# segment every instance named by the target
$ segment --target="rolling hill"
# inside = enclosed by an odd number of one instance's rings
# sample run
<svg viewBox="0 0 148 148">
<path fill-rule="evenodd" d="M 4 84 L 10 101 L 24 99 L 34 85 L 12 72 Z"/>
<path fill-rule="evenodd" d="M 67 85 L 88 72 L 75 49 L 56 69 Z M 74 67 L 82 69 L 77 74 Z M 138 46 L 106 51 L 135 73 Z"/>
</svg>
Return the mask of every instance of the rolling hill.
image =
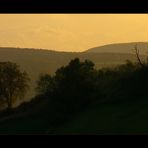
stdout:
<svg viewBox="0 0 148 148">
<path fill-rule="evenodd" d="M 124 43 L 114 44 L 110 44 L 102 46 L 91 48 L 86 51 L 86 52 L 101 53 L 103 52 L 108 53 L 108 52 L 115 53 L 128 53 L 132 54 L 134 53 L 134 49 L 133 51 L 135 45 L 137 44 L 137 46 L 140 52 L 140 54 L 147 54 L 148 50 L 148 42 L 134 42 L 130 43 Z"/>
<path fill-rule="evenodd" d="M 9 61 L 17 63 L 20 67 L 23 70 L 27 71 L 31 79 L 30 86 L 30 90 L 24 99 L 24 101 L 29 101 L 35 94 L 36 81 L 38 80 L 40 74 L 44 73 L 48 73 L 52 75 L 53 75 L 56 70 L 62 66 L 68 64 L 70 60 L 76 57 L 80 58 L 80 60 L 83 60 L 88 59 L 94 62 L 96 67 L 96 68 L 107 67 L 115 66 L 124 63 L 128 59 L 132 61 L 136 61 L 136 56 L 133 54 L 129 53 L 125 51 L 124 53 L 120 52 L 120 49 L 120 48 L 118 50 L 119 52 L 115 52 L 117 49 L 114 51 L 108 49 L 108 52 L 102 48 L 102 51 L 100 46 L 99 51 L 100 52 L 93 52 L 96 50 L 89 50 L 85 52 L 60 52 L 48 50 L 33 49 L 29 49 L 1 47 L 0 50 L 0 61 Z M 146 59 L 146 55 L 141 55 L 141 59 Z M 145 42 L 143 46 L 148 46 Z M 120 47 L 121 47 L 121 45 L 117 46 L 116 44 L 115 47 Z M 16 106 L 21 103 L 19 101 L 16 105 Z M 110 46 L 111 45 L 106 45 L 106 46 Z M 131 46 L 131 42 L 130 45 L 128 46 Z M 112 46 L 113 49 L 113 44 Z"/>
</svg>

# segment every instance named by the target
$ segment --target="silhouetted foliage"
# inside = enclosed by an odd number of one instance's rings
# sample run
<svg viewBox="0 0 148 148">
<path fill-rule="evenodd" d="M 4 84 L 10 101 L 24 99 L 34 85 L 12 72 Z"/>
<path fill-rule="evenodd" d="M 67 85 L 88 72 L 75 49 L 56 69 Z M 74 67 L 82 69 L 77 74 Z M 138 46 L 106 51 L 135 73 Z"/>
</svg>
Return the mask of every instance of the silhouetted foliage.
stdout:
<svg viewBox="0 0 148 148">
<path fill-rule="evenodd" d="M 76 58 L 70 62 L 68 66 L 58 69 L 55 76 L 55 80 L 57 81 L 58 88 L 56 91 L 56 96 L 60 102 L 61 101 L 62 103 L 66 103 L 70 109 L 78 108 L 83 104 L 88 103 L 94 97 L 92 97 L 94 90 L 94 83 L 93 83 L 95 78 L 94 77 L 94 65 L 92 62 L 88 61 L 80 62 L 79 59 Z"/>
<path fill-rule="evenodd" d="M 28 81 L 29 79 L 27 74 L 24 70 L 24 72 L 20 72 L 19 67 L 17 64 L 9 62 L 0 62 L 0 99 L 7 103 L 8 107 L 8 109 L 11 109 L 12 107 L 13 101 L 14 101 L 18 98 L 22 99 L 24 96 L 27 90 L 28 86 Z"/>
<path fill-rule="evenodd" d="M 96 82 L 97 76 L 97 72 L 94 68 L 94 63 L 88 60 L 83 61 L 85 62 L 79 62 L 81 61 L 77 58 L 73 59 L 75 60 L 71 60 L 69 64 L 58 69 L 53 77 L 47 74 L 43 75 L 41 75 L 37 83 L 38 84 L 37 89 L 38 94 L 42 95 L 47 97 L 48 95 L 51 104 L 49 110 L 53 110 L 51 111 L 54 112 L 53 118 L 57 117 L 57 119 L 61 118 L 65 118 L 74 113 L 79 111 L 84 108 L 95 99 L 96 99 L 96 88 L 97 83 Z"/>
<path fill-rule="evenodd" d="M 48 92 L 52 93 L 54 90 L 55 81 L 53 79 L 50 75 L 46 74 L 44 75 L 40 75 L 40 77 L 37 83 L 37 88 L 36 89 L 39 94 L 43 94 L 47 92 Z"/>
<path fill-rule="evenodd" d="M 46 96 L 46 97 L 50 98 L 50 105 L 49 110 L 51 109 L 54 114 L 54 119 L 56 114 L 57 120 L 61 118 L 65 118 L 72 114 L 84 109 L 88 105 L 96 100 L 100 100 L 100 102 L 109 103 L 121 102 L 126 101 L 132 101 L 133 99 L 137 99 L 141 96 L 147 95 L 146 92 L 148 90 L 146 86 L 147 81 L 146 74 L 148 70 L 146 67 L 142 67 L 138 64 L 130 62 L 132 61 L 127 60 L 126 64 L 123 64 L 114 68 L 103 68 L 97 71 L 94 67 L 94 65 L 91 61 L 87 60 L 82 62 L 77 58 L 73 59 L 75 60 L 71 60 L 69 64 L 58 69 L 53 77 L 47 74 L 41 76 L 38 82 L 38 93 L 42 94 L 42 97 Z M 53 123 L 55 123 L 56 120 L 53 120 Z M 139 85 L 141 83 L 142 87 Z"/>
</svg>

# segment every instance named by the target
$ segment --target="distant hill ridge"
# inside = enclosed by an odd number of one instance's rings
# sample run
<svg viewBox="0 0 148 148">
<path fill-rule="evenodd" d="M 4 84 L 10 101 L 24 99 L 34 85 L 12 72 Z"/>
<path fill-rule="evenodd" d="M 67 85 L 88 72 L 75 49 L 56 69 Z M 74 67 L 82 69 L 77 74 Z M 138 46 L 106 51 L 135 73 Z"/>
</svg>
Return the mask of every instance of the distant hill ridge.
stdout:
<svg viewBox="0 0 148 148">
<path fill-rule="evenodd" d="M 84 52 L 89 52 L 102 53 L 102 52 L 106 53 L 110 52 L 111 53 L 128 53 L 132 54 L 136 53 L 134 51 L 134 47 L 137 43 L 137 46 L 140 52 L 140 54 L 147 54 L 148 50 L 148 42 L 133 42 L 129 43 L 123 43 L 109 44 L 105 45 L 92 48 L 89 49 Z"/>
<path fill-rule="evenodd" d="M 0 47 L 0 50 L 16 50 L 20 49 L 24 51 L 28 51 L 28 49 L 30 53 L 32 51 L 43 52 L 43 51 L 46 52 L 50 53 L 48 52 L 56 53 L 54 52 L 61 53 L 80 53 L 87 52 L 108 53 L 127 53 L 134 54 L 134 46 L 137 44 L 138 49 L 140 50 L 140 54 L 147 54 L 148 52 L 148 42 L 131 42 L 129 43 L 118 43 L 108 44 L 104 45 L 91 48 L 82 52 L 73 52 L 61 51 L 50 49 L 33 48 L 28 48 L 12 47 Z"/>
<path fill-rule="evenodd" d="M 33 51 L 39 52 L 52 53 L 81 53 L 79 52 L 74 52 L 68 51 L 70 52 L 64 51 L 60 51 L 51 49 L 37 48 L 27 48 L 13 47 L 0 47 L 0 50 L 9 50 L 14 52 L 15 51 L 20 51 L 18 52 L 23 51 L 35 52 Z"/>
</svg>

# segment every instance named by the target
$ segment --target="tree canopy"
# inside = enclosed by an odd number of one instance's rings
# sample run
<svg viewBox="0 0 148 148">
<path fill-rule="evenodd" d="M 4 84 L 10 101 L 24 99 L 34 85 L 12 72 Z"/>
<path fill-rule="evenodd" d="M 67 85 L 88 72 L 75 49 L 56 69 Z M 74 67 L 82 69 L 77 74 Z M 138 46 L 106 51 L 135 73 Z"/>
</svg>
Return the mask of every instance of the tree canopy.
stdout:
<svg viewBox="0 0 148 148">
<path fill-rule="evenodd" d="M 48 94 L 52 95 L 51 99 L 55 98 L 60 102 L 67 105 L 67 108 L 76 109 L 76 108 L 80 108 L 81 105 L 86 104 L 93 98 L 92 95 L 94 95 L 95 83 L 94 84 L 96 71 L 94 68 L 94 64 L 91 61 L 87 60 L 83 61 L 85 62 L 79 62 L 81 61 L 77 58 L 76 58 L 72 60 L 71 60 L 69 64 L 58 69 L 53 77 L 47 74 L 43 75 L 41 75 L 39 80 L 37 89 L 38 93 L 42 94 L 46 93 L 46 95 Z"/>
<path fill-rule="evenodd" d="M 28 83 L 29 79 L 28 75 L 25 71 L 23 72 L 20 71 L 19 67 L 16 63 L 8 62 L 0 62 L 0 99 L 6 103 L 7 103 L 9 109 L 11 109 L 14 101 L 18 98 L 22 99 L 24 96 L 26 92 L 29 87 Z"/>
</svg>

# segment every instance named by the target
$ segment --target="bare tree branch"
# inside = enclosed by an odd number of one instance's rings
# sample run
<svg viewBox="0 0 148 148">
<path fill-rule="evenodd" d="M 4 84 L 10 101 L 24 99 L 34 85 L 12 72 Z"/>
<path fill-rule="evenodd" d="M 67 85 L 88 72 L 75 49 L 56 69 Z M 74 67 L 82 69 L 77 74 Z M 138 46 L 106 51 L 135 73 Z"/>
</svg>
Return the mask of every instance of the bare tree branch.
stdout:
<svg viewBox="0 0 148 148">
<path fill-rule="evenodd" d="M 136 56 L 139 64 L 143 67 L 144 65 L 141 60 L 139 56 L 139 51 L 137 47 L 137 43 L 134 48 L 135 52 L 136 52 Z"/>
</svg>

